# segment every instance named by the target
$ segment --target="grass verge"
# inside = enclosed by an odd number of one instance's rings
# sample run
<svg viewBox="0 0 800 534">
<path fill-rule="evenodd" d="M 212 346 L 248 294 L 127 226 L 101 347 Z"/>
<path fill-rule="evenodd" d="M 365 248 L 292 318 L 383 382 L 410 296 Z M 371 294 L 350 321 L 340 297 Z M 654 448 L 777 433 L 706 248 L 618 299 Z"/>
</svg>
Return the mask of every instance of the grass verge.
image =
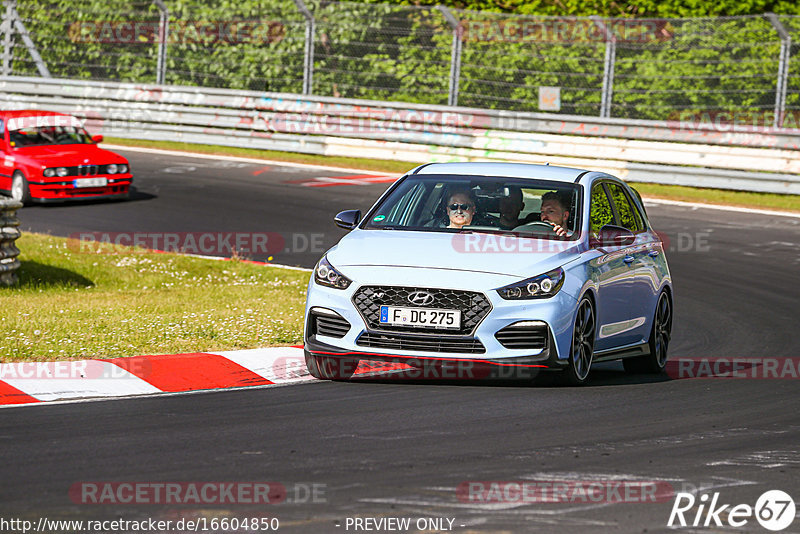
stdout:
<svg viewBox="0 0 800 534">
<path fill-rule="evenodd" d="M 363 158 L 336 157 L 242 148 L 163 141 L 134 140 L 108 137 L 106 141 L 114 144 L 200 153 L 247 157 L 289 162 L 352 168 L 399 174 L 409 170 L 418 165 L 417 163 L 393 160 L 378 160 Z M 800 195 L 785 195 L 769 193 L 758 193 L 645 183 L 630 183 L 644 196 L 665 199 L 786 211 L 800 212 Z"/>
<path fill-rule="evenodd" d="M 0 289 L 0 362 L 43 361 L 243 349 L 300 343 L 308 273 L 235 261 L 219 261 L 131 249 L 109 253 L 80 252 L 77 241 L 26 232 L 17 242 L 22 251 L 19 285 Z"/>
</svg>

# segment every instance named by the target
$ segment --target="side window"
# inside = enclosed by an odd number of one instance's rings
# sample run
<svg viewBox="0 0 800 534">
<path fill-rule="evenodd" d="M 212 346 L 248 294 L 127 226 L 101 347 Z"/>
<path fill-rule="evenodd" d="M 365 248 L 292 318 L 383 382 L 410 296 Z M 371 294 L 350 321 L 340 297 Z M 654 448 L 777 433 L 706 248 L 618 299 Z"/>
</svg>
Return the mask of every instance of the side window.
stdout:
<svg viewBox="0 0 800 534">
<path fill-rule="evenodd" d="M 635 210 L 631 205 L 628 197 L 624 190 L 619 184 L 609 182 L 608 187 L 616 207 L 617 213 L 619 217 L 619 225 L 634 232 L 642 230 L 641 223 L 638 218 Z"/>
<path fill-rule="evenodd" d="M 592 189 L 590 203 L 590 233 L 594 235 L 598 234 L 601 228 L 607 224 L 614 224 L 614 216 L 607 196 L 605 190 L 600 183 L 595 183 Z"/>
</svg>

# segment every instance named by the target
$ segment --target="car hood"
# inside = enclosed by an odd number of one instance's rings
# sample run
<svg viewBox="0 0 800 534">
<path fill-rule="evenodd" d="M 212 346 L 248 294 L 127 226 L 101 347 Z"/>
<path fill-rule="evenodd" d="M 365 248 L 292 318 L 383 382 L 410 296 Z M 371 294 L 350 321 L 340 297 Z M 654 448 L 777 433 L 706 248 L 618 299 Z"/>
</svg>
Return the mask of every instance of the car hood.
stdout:
<svg viewBox="0 0 800 534">
<path fill-rule="evenodd" d="M 100 148 L 95 145 L 75 145 L 51 145 L 24 147 L 19 147 L 13 151 L 13 156 L 42 164 L 48 167 L 61 166 L 74 166 L 88 164 L 128 163 L 125 158 L 111 151 Z"/>
<path fill-rule="evenodd" d="M 359 267 L 398 267 L 446 271 L 476 272 L 509 277 L 510 281 L 538 275 L 561 266 L 577 257 L 580 251 L 580 242 L 562 241 L 516 237 L 509 234 L 423 232 L 388 230 L 364 230 L 356 229 L 346 236 L 327 255 L 328 259 L 336 268 Z"/>
</svg>

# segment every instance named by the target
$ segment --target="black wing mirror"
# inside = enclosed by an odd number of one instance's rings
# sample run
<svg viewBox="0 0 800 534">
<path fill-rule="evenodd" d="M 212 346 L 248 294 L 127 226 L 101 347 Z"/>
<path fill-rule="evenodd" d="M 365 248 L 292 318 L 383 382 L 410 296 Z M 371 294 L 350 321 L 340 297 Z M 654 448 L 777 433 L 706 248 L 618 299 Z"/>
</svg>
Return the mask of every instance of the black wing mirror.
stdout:
<svg viewBox="0 0 800 534">
<path fill-rule="evenodd" d="M 630 230 L 623 227 L 612 225 L 604 225 L 601 229 L 597 237 L 590 240 L 592 247 L 616 246 L 626 246 L 632 244 L 635 240 L 635 234 Z"/>
<path fill-rule="evenodd" d="M 356 227 L 361 217 L 361 210 L 348 210 L 338 213 L 334 218 L 334 222 L 338 227 L 350 230 Z"/>
</svg>

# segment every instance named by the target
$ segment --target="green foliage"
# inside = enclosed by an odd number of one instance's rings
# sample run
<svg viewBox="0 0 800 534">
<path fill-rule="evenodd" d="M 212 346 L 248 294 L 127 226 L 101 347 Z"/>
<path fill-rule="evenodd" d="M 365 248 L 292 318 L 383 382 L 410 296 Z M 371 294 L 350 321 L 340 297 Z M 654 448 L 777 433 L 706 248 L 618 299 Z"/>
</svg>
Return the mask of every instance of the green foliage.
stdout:
<svg viewBox="0 0 800 534">
<path fill-rule="evenodd" d="M 762 16 L 680 19 L 648 19 L 644 17 L 761 13 L 767 11 L 798 13 L 800 7 L 785 1 L 766 0 L 667 3 L 645 0 L 623 5 L 607 0 L 584 2 L 573 0 L 506 1 L 478 0 L 452 3 L 452 13 L 461 24 L 463 46 L 459 90 L 459 106 L 538 112 L 540 86 L 560 87 L 562 114 L 599 115 L 604 75 L 605 36 L 593 20 L 568 16 L 596 14 L 639 18 L 605 20 L 617 37 L 611 114 L 615 117 L 647 119 L 682 119 L 709 110 L 768 112 L 774 107 L 780 40 L 773 26 Z M 313 95 L 435 104 L 447 104 L 454 31 L 439 10 L 413 3 L 333 3 L 322 0 L 307 1 L 316 23 Z M 223 0 L 212 4 L 193 0 L 165 0 L 170 10 L 166 84 L 296 93 L 302 90 L 306 23 L 292 0 Z M 158 9 L 146 0 L 18 0 L 18 10 L 54 77 L 150 83 L 156 82 Z M 19 41 L 14 50 L 13 74 L 36 75 L 35 65 Z M 800 109 L 800 78 L 793 60 L 789 70 L 788 109 Z M 781 16 L 795 43 L 800 43 L 800 18 Z M 145 29 L 133 39 L 119 30 L 138 21 Z M 792 46 L 792 56 L 800 55 L 800 46 Z"/>
</svg>

